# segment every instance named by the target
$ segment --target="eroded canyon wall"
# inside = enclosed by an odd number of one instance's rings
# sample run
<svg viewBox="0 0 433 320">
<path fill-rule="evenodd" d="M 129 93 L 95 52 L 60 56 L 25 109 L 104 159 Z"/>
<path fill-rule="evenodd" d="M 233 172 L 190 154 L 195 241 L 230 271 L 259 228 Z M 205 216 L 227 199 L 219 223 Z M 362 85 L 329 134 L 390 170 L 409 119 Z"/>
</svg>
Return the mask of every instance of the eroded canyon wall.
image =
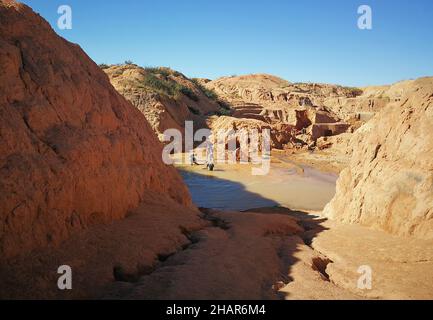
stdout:
<svg viewBox="0 0 433 320">
<path fill-rule="evenodd" d="M 0 1 L 0 251 L 0 256 L 9 257 L 51 244 L 56 244 L 69 236 L 72 232 L 97 223 L 103 223 L 122 218 L 132 209 L 136 207 L 149 191 L 163 194 L 186 206 L 192 206 L 189 194 L 176 170 L 163 164 L 161 160 L 162 147 L 142 113 L 128 102 L 112 87 L 107 76 L 79 47 L 57 36 L 48 23 L 26 6 L 12 1 Z"/>
<path fill-rule="evenodd" d="M 342 172 L 337 184 L 337 194 L 324 210 L 325 215 L 331 218 L 351 223 L 357 223 L 384 230 L 394 234 L 424 238 L 433 238 L 433 78 L 422 78 L 395 84 L 387 91 L 399 93 L 397 98 L 392 101 L 371 120 L 355 132 L 348 146 L 353 150 L 350 165 Z"/>
</svg>

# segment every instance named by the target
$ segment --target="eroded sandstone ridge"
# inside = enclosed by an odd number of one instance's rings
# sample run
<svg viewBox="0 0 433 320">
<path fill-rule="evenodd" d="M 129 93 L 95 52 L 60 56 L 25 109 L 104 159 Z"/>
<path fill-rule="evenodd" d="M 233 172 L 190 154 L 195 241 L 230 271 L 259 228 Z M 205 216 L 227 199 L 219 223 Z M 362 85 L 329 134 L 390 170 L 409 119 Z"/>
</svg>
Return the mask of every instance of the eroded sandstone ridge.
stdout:
<svg viewBox="0 0 433 320">
<path fill-rule="evenodd" d="M 120 93 L 143 113 L 157 135 L 162 140 L 164 131 L 168 129 L 176 129 L 183 132 L 185 121 L 193 121 L 195 130 L 206 127 L 205 117 L 219 112 L 222 107 L 213 93 L 209 91 L 196 79 L 189 79 L 179 72 L 164 67 L 154 68 L 143 68 L 133 64 L 126 64 L 120 65 L 105 66 L 103 69 L 109 77 L 112 84 Z"/>
<path fill-rule="evenodd" d="M 337 103 L 342 104 L 350 100 L 356 100 L 358 96 L 362 95 L 363 91 L 359 89 L 326 84 L 304 83 L 291 83 L 275 76 L 264 74 L 255 74 L 242 76 L 225 77 L 205 83 L 208 89 L 213 91 L 230 104 L 233 110 L 232 114 L 211 121 L 213 129 L 227 129 L 235 123 L 236 127 L 244 126 L 271 130 L 272 146 L 277 149 L 310 147 L 314 148 L 317 140 L 321 137 L 337 135 L 355 129 L 359 119 L 356 108 L 350 112 L 341 112 L 341 108 L 336 108 Z"/>
<path fill-rule="evenodd" d="M 349 166 L 342 172 L 337 184 L 337 194 L 327 206 L 324 211 L 327 216 L 345 222 L 362 224 L 400 235 L 410 235 L 428 239 L 433 238 L 433 84 L 433 78 L 420 78 L 420 79 L 398 83 L 386 89 L 384 94 L 392 99 L 375 117 L 355 132 L 349 143 L 352 155 Z"/>
<path fill-rule="evenodd" d="M 183 132 L 186 119 L 194 122 L 194 130 L 206 127 L 216 130 L 228 131 L 235 128 L 253 129 L 260 131 L 268 128 L 271 132 L 271 147 L 278 149 L 326 149 L 335 144 L 334 136 L 353 132 L 370 119 L 390 102 L 398 99 L 401 94 L 399 89 L 390 90 L 390 86 L 365 87 L 361 89 L 328 84 L 312 83 L 292 83 L 278 77 L 266 74 L 255 74 L 240 76 L 223 77 L 215 80 L 201 79 L 189 79 L 179 72 L 164 67 L 152 68 L 143 68 L 130 63 L 122 65 L 101 65 L 115 88 L 144 114 L 161 141 L 165 130 L 174 128 Z"/>
<path fill-rule="evenodd" d="M 112 88 L 107 76 L 79 47 L 57 36 L 48 23 L 26 6 L 9 1 L 0 1 L 0 221 L 0 255 L 4 258 L 59 242 L 67 237 L 75 230 L 83 229 L 90 225 L 122 218 L 131 210 L 138 206 L 144 195 L 151 191 L 166 195 L 182 205 L 191 205 L 189 193 L 175 169 L 164 165 L 161 160 L 161 146 L 143 115 Z"/>
</svg>

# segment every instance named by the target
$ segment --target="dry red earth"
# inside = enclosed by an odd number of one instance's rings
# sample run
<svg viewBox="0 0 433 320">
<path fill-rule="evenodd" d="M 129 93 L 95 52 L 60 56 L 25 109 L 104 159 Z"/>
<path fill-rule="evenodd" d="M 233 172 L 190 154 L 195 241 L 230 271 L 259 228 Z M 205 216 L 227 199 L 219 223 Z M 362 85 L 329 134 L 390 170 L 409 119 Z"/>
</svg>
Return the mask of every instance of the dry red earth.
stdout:
<svg viewBox="0 0 433 320">
<path fill-rule="evenodd" d="M 14 2 L 2 2 L 0 6 L 0 117 L 1 123 L 0 168 L 0 254 L 5 258 L 37 248 L 58 244 L 74 232 L 98 223 L 104 223 L 123 218 L 131 210 L 137 207 L 149 191 L 159 192 L 189 207 L 191 202 L 187 189 L 174 168 L 165 166 L 161 160 L 161 146 L 148 123 L 140 112 L 115 91 L 104 72 L 76 45 L 68 42 L 56 35 L 47 22 L 32 12 L 30 8 Z"/>
</svg>

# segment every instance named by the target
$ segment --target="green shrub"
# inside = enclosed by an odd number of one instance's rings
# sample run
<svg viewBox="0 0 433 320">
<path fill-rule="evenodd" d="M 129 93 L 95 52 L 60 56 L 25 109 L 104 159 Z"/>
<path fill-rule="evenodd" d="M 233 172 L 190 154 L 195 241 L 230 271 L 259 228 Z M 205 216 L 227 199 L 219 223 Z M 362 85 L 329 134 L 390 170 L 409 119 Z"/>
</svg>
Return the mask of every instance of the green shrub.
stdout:
<svg viewBox="0 0 433 320">
<path fill-rule="evenodd" d="M 102 69 L 106 69 L 110 67 L 109 65 L 102 63 L 98 65 L 100 66 L 99 67 Z"/>
<path fill-rule="evenodd" d="M 144 79 L 142 85 L 157 91 L 160 93 L 172 98 L 179 98 L 182 94 L 188 97 L 194 101 L 198 101 L 199 99 L 197 95 L 189 88 L 176 82 L 175 80 L 171 79 L 166 75 L 167 70 L 164 69 L 148 68 L 146 69 L 147 73 L 144 75 Z"/>
<path fill-rule="evenodd" d="M 126 65 L 133 65 L 134 64 L 133 61 L 129 60 L 127 60 L 123 63 Z"/>
<path fill-rule="evenodd" d="M 197 78 L 194 78 L 190 80 L 195 84 L 198 89 L 202 91 L 205 96 L 219 104 L 220 108 L 215 114 L 220 116 L 223 115 L 231 115 L 233 111 L 228 103 L 223 100 L 220 99 L 217 94 L 214 90 L 208 88 L 201 84 Z"/>
<path fill-rule="evenodd" d="M 171 75 L 172 76 L 181 77 L 185 77 L 180 72 L 169 69 L 171 68 L 159 67 L 145 67 L 144 70 L 150 73 L 162 75 L 163 77 L 167 78 Z"/>
<path fill-rule="evenodd" d="M 228 103 L 222 100 L 218 100 L 217 102 L 220 106 L 222 110 L 223 109 L 229 112 L 233 111 L 232 110 L 231 108 L 228 104 Z"/>
<path fill-rule="evenodd" d="M 145 70 L 146 72 L 154 74 L 158 74 L 164 77 L 164 78 L 168 78 L 170 75 L 171 74 L 168 69 L 155 67 L 146 67 Z"/>
<path fill-rule="evenodd" d="M 194 78 L 190 80 L 198 87 L 200 91 L 202 91 L 205 96 L 212 100 L 217 101 L 218 99 L 218 95 L 211 89 L 209 89 L 204 86 L 200 83 L 198 79 Z"/>
<path fill-rule="evenodd" d="M 148 73 L 144 75 L 143 86 L 151 88 L 161 93 L 165 94 L 169 96 L 174 96 L 175 94 L 175 84 L 169 81 L 160 78 L 151 73 Z"/>
<path fill-rule="evenodd" d="M 232 110 L 230 109 L 226 109 L 225 107 L 221 107 L 215 114 L 219 116 L 230 116 L 232 114 Z"/>
<path fill-rule="evenodd" d="M 195 115 L 200 115 L 200 111 L 192 107 L 188 106 L 189 111 Z"/>
<path fill-rule="evenodd" d="M 178 90 L 183 94 L 188 97 L 192 100 L 197 102 L 199 99 L 197 95 L 189 88 L 185 86 L 181 85 L 177 85 L 179 86 Z"/>
<path fill-rule="evenodd" d="M 347 90 L 352 92 L 350 93 L 355 97 L 363 94 L 363 90 L 356 87 L 342 87 L 342 88 Z"/>
</svg>

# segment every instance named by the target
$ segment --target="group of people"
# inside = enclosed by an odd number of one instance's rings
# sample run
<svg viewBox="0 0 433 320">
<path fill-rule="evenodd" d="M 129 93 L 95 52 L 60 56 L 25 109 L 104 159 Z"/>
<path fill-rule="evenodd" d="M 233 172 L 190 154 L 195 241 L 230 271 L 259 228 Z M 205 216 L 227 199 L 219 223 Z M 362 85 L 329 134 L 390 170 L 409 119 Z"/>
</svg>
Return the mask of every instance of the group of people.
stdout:
<svg viewBox="0 0 433 320">
<path fill-rule="evenodd" d="M 214 163 L 213 148 L 213 144 L 209 142 L 207 145 L 206 152 L 206 167 L 209 171 L 213 171 L 215 166 Z M 193 150 L 192 150 L 190 154 L 190 164 L 193 165 L 200 165 L 197 161 L 197 159 Z"/>
</svg>

